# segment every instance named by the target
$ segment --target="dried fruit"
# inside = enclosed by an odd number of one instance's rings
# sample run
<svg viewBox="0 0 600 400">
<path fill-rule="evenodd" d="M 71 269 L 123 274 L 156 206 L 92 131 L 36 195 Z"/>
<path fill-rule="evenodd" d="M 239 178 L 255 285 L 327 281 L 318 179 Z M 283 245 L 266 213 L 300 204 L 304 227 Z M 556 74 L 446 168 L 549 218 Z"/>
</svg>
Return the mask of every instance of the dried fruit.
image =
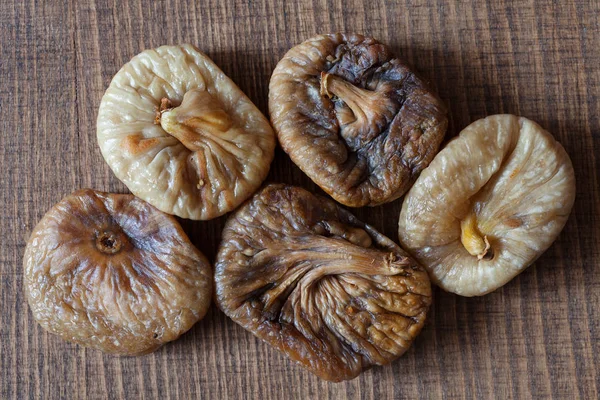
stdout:
<svg viewBox="0 0 600 400">
<path fill-rule="evenodd" d="M 137 196 L 165 212 L 185 218 L 206 220 L 216 217 L 234 209 L 257 189 L 266 177 L 274 154 L 275 136 L 267 120 L 262 114 L 232 81 L 204 54 L 191 45 L 165 46 L 152 50 L 147 50 L 136 56 L 115 75 L 101 102 L 97 125 L 98 140 L 103 156 L 115 174 Z"/>
<path fill-rule="evenodd" d="M 399 221 L 399 238 L 404 247 L 427 268 L 434 282 L 444 289 L 465 296 L 484 295 L 504 285 L 537 259 L 555 240 L 568 219 L 575 198 L 575 178 L 571 161 L 562 146 L 547 132 L 530 120 L 510 115 L 496 115 L 474 122 L 466 128 L 440 152 L 423 172 L 405 198 Z"/>
<path fill-rule="evenodd" d="M 404 353 L 422 328 L 431 299 L 431 288 L 427 273 L 396 244 L 356 218 L 330 200 L 316 196 L 302 189 L 284 185 L 270 185 L 260 191 L 230 217 L 226 225 L 217 258 L 215 279 L 218 304 L 230 318 L 323 379 L 334 381 L 352 379 L 369 366 L 389 363 Z"/>
<path fill-rule="evenodd" d="M 45 329 L 70 341 L 116 354 L 134 355 L 152 352 L 165 343 L 176 339 L 206 314 L 212 297 L 212 276 L 210 266 L 206 259 L 190 242 L 176 220 L 131 195 L 109 194 L 86 189 L 77 191 L 66 197 L 52 208 L 36 226 L 28 242 L 24 257 L 25 286 L 30 307 L 34 317 Z"/>
<path fill-rule="evenodd" d="M 282 147 L 296 164 L 318 185 L 340 203 L 353 207 L 372 206 L 392 201 L 406 192 L 421 170 L 426 167 L 434 156 L 444 136 L 447 126 L 446 110 L 440 99 L 398 59 L 393 56 L 388 47 L 370 38 L 357 35 L 332 34 L 316 36 L 291 49 L 277 65 L 270 80 L 269 105 L 271 119 Z"/>
</svg>

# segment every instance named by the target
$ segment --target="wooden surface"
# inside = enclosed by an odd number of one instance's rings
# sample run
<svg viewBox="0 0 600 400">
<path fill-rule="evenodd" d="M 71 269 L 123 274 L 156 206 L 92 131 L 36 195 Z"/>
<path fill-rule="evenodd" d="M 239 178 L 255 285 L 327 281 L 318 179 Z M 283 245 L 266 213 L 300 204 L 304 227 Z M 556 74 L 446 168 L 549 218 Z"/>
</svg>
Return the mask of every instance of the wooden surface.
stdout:
<svg viewBox="0 0 600 400">
<path fill-rule="evenodd" d="M 221 398 L 298 399 L 479 398 L 520 399 L 533 398 L 598 399 L 600 388 L 600 78 L 600 8 L 597 1 L 537 1 L 409 2 L 314 0 L 304 3 L 250 0 L 169 1 L 109 0 L 75 1 L 3 0 L 0 5 L 0 233 L 0 399 L 76 398 Z M 386 43 L 434 85 L 450 108 L 449 138 L 475 119 L 495 113 L 515 113 L 534 119 L 554 134 L 572 157 L 578 182 L 577 199 L 569 222 L 556 243 L 531 268 L 499 290 L 482 298 L 463 298 L 435 289 L 435 302 L 424 331 L 406 355 L 389 366 L 372 369 L 353 381 L 336 385 L 320 381 L 233 323 L 215 309 L 179 340 L 150 355 L 136 358 L 117 358 L 70 344 L 44 332 L 33 320 L 24 297 L 21 260 L 30 230 L 51 206 L 73 190 L 84 187 L 117 192 L 126 191 L 102 159 L 95 137 L 96 114 L 102 94 L 116 70 L 142 49 L 188 41 L 202 48 L 266 113 L 268 82 L 272 69 L 287 49 L 318 32 L 353 31 L 369 34 Z M 224 218 L 208 222 L 183 222 L 185 229 L 200 249 L 213 259 Z M 354 210 L 355 214 L 395 240 L 400 200 L 382 207 Z M 279 149 L 269 179 L 315 188 L 311 182 Z"/>
</svg>

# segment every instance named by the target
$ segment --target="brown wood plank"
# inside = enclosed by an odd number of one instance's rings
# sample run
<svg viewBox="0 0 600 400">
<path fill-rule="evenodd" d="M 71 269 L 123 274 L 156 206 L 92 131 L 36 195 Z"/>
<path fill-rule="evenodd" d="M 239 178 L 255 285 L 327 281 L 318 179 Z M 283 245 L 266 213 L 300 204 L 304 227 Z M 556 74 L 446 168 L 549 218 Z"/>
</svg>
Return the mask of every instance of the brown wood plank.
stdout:
<svg viewBox="0 0 600 400">
<path fill-rule="evenodd" d="M 513 2 L 508 0 L 460 1 L 313 0 L 281 2 L 272 0 L 188 1 L 97 0 L 56 2 L 4 0 L 0 5 L 0 228 L 0 399 L 77 398 L 187 398 L 334 399 L 525 398 L 594 399 L 600 396 L 600 216 L 600 4 L 596 1 L 555 2 L 548 0 Z M 462 298 L 436 289 L 434 304 L 424 331 L 406 355 L 389 366 L 372 369 L 351 382 L 332 384 L 319 380 L 243 330 L 213 307 L 207 317 L 179 340 L 147 356 L 122 359 L 72 345 L 44 332 L 34 321 L 24 298 L 21 261 L 28 234 L 45 212 L 62 197 L 81 186 L 116 192 L 127 192 L 102 159 L 95 137 L 96 114 L 103 93 L 118 68 L 143 49 L 188 41 L 202 48 L 266 113 L 269 76 L 276 63 L 289 48 L 316 33 L 354 31 L 371 35 L 386 43 L 431 82 L 450 109 L 449 139 L 473 120 L 495 113 L 516 113 L 533 119 L 553 133 L 571 154 L 578 182 L 577 198 L 571 219 L 556 243 L 534 265 L 500 290 L 479 299 Z M 225 217 L 207 222 L 181 222 L 193 241 L 210 259 L 214 257 Z M 352 210 L 357 216 L 397 241 L 396 223 L 402 202 L 398 201 L 379 207 Z M 320 192 L 279 148 L 268 180 L 295 184 Z"/>
</svg>

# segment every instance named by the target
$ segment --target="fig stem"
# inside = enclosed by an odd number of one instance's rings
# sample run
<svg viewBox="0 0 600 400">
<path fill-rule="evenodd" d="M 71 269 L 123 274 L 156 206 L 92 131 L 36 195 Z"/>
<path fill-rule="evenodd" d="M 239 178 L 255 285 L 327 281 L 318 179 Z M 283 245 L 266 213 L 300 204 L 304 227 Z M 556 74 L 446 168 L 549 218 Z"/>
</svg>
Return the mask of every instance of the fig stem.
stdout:
<svg viewBox="0 0 600 400">
<path fill-rule="evenodd" d="M 219 140 L 219 136 L 231 128 L 232 122 L 227 113 L 221 106 L 218 100 L 214 98 L 211 94 L 203 90 L 191 90 L 184 95 L 181 105 L 174 108 L 163 108 L 162 101 L 159 111 L 159 122 L 164 131 L 177 139 L 187 148 L 192 151 L 196 151 L 203 148 L 202 141 L 208 138 L 222 145 L 224 141 Z"/>
<path fill-rule="evenodd" d="M 366 248 L 351 242 L 347 239 L 330 237 L 317 236 L 298 242 L 282 242 L 286 250 L 282 255 L 279 251 L 263 250 L 255 255 L 255 262 L 265 263 L 272 258 L 277 258 L 277 262 L 283 265 L 287 264 L 294 264 L 299 260 L 309 260 L 318 261 L 319 267 L 312 269 L 308 275 L 315 275 L 321 276 L 342 273 L 361 273 L 373 275 L 393 275 L 397 273 L 397 268 L 408 266 L 411 262 L 409 258 L 398 255 L 390 251 L 386 251 L 374 248 Z"/>
<path fill-rule="evenodd" d="M 343 101 L 351 111 L 352 115 L 338 111 L 338 118 L 344 129 L 340 132 L 343 137 L 349 139 L 357 137 L 367 142 L 371 140 L 378 135 L 381 130 L 393 117 L 395 113 L 396 107 L 392 98 L 381 91 L 374 91 L 358 87 L 338 76 L 321 71 L 320 94 L 329 98 L 336 97 Z"/>
<path fill-rule="evenodd" d="M 238 133 L 232 120 L 218 99 L 205 90 L 195 89 L 186 93 L 181 104 L 177 107 L 164 110 L 160 115 L 160 124 L 163 130 L 183 144 L 188 150 L 195 152 L 208 150 L 213 153 L 217 147 L 243 161 L 248 155 L 232 140 Z M 198 185 L 203 186 L 202 181 Z"/>
<path fill-rule="evenodd" d="M 347 104 L 356 115 L 366 114 L 381 101 L 383 96 L 374 91 L 357 87 L 344 79 L 332 74 L 321 72 L 321 77 L 320 94 L 330 98 L 336 96 Z"/>
<path fill-rule="evenodd" d="M 474 213 L 470 213 L 461 223 L 461 241 L 466 250 L 473 256 L 476 256 L 479 260 L 492 258 L 493 254 L 487 235 L 482 235 L 477 226 L 477 221 Z"/>
</svg>

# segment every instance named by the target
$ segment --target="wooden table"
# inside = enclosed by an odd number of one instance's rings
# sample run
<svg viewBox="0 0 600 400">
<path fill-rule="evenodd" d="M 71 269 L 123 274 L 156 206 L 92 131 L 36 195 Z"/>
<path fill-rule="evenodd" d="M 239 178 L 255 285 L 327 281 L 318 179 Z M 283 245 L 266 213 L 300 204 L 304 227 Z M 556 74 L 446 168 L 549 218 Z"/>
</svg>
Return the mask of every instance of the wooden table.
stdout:
<svg viewBox="0 0 600 400">
<path fill-rule="evenodd" d="M 0 399 L 77 398 L 222 398 L 297 399 L 480 398 L 519 399 L 532 398 L 598 398 L 600 390 L 600 87 L 600 8 L 597 1 L 535 1 L 411 2 L 316 0 L 301 3 L 251 0 L 168 1 L 116 0 L 67 1 L 5 0 L 0 4 L 0 228 Z M 189 41 L 204 50 L 265 113 L 270 72 L 287 49 L 318 32 L 353 31 L 369 34 L 386 43 L 433 84 L 450 108 L 450 138 L 473 120 L 495 113 L 516 113 L 533 119 L 552 132 L 572 156 L 578 182 L 577 200 L 569 222 L 556 243 L 532 267 L 501 289 L 482 298 L 463 298 L 437 290 L 426 328 L 406 355 L 389 366 L 371 369 L 355 380 L 337 385 L 322 381 L 297 366 L 212 308 L 208 316 L 179 340 L 148 356 L 121 359 L 71 344 L 43 331 L 33 320 L 24 297 L 21 260 L 29 232 L 51 206 L 71 191 L 84 187 L 117 192 L 126 191 L 103 160 L 96 142 L 95 123 L 100 99 L 116 70 L 142 49 Z M 400 200 L 381 207 L 354 210 L 355 214 L 395 240 Z M 206 222 L 182 222 L 195 244 L 213 259 L 224 218 Z M 268 179 L 317 188 L 279 149 Z"/>
</svg>

